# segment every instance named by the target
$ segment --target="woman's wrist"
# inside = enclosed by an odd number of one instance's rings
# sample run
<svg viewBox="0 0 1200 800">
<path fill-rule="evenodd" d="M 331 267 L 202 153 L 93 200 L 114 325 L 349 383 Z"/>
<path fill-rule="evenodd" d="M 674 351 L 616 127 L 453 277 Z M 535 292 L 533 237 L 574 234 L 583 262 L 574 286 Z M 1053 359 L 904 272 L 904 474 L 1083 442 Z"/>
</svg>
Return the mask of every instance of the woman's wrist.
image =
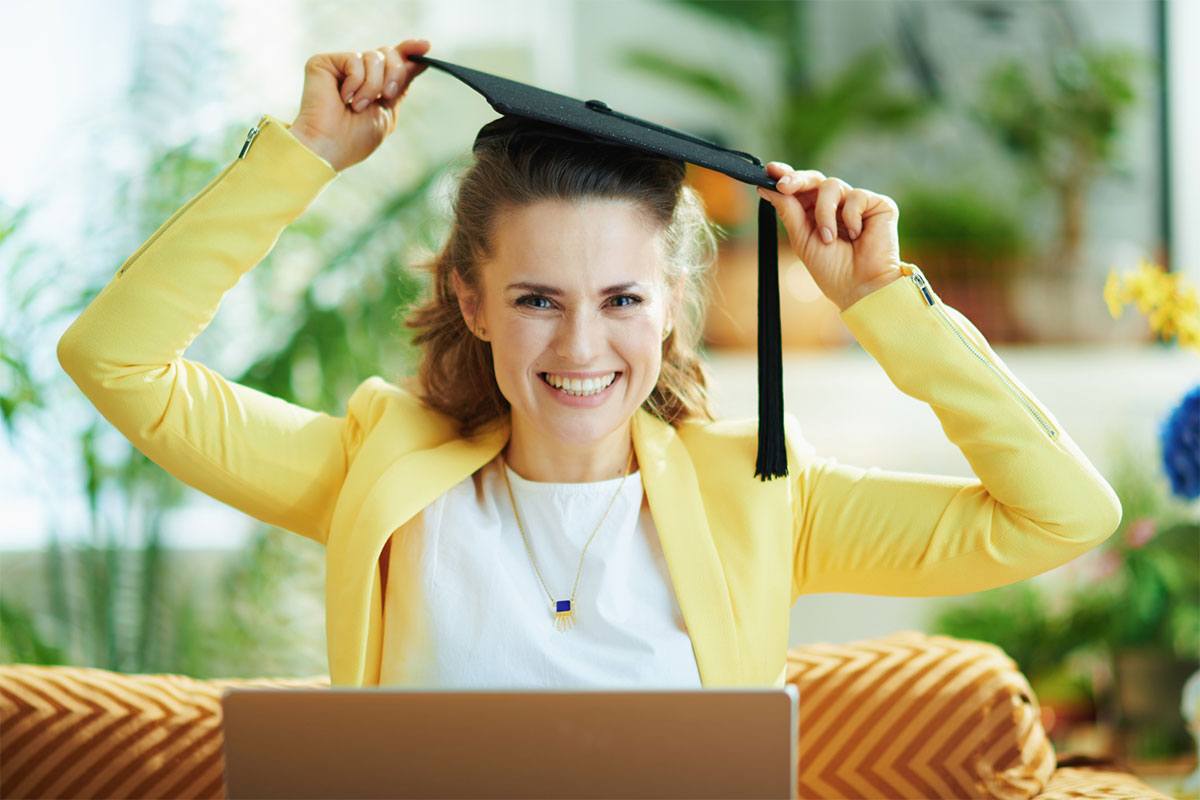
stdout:
<svg viewBox="0 0 1200 800">
<path fill-rule="evenodd" d="M 860 299 L 873 292 L 893 282 L 904 274 L 898 266 L 873 280 L 857 287 L 838 305 L 843 312 Z"/>
<path fill-rule="evenodd" d="M 328 140 L 310 133 L 304 128 L 294 123 L 288 127 L 293 136 L 310 150 L 331 165 L 336 171 L 341 172 L 341 167 L 334 162 L 334 150 Z"/>
</svg>

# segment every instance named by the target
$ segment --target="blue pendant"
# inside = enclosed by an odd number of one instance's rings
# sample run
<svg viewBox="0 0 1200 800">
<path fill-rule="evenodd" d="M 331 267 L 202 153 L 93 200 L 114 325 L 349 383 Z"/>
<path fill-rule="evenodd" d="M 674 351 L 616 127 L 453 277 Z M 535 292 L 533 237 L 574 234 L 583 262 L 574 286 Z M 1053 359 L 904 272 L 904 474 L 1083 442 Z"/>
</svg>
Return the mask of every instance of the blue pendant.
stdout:
<svg viewBox="0 0 1200 800">
<path fill-rule="evenodd" d="M 572 607 L 572 600 L 556 600 L 555 622 L 557 630 L 565 630 L 573 626 L 574 622 L 574 613 Z"/>
</svg>

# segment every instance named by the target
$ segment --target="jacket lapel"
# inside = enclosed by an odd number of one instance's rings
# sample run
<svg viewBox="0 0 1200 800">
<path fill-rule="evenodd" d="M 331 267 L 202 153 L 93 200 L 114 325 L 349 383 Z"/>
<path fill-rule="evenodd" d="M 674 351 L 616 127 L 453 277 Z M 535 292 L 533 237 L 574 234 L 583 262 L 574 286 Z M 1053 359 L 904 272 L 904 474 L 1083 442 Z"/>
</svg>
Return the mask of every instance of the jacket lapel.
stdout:
<svg viewBox="0 0 1200 800">
<path fill-rule="evenodd" d="M 380 604 L 383 596 L 373 597 L 373 592 L 380 584 L 377 568 L 380 552 L 393 532 L 464 478 L 483 466 L 502 450 L 509 437 L 508 416 L 497 419 L 472 439 L 453 438 L 433 448 L 414 451 L 395 460 L 382 471 L 366 494 L 356 518 L 344 535 L 330 541 L 327 556 L 326 596 L 327 630 L 331 685 L 363 685 L 368 672 L 367 665 L 369 626 L 374 615 L 372 604 Z M 377 631 L 375 645 L 380 643 Z"/>
<path fill-rule="evenodd" d="M 633 439 L 643 483 L 675 593 L 692 643 L 703 685 L 707 687 L 740 684 L 740 654 L 728 585 L 707 520 L 698 481 L 690 455 L 672 426 L 639 407 L 633 421 Z"/>
</svg>

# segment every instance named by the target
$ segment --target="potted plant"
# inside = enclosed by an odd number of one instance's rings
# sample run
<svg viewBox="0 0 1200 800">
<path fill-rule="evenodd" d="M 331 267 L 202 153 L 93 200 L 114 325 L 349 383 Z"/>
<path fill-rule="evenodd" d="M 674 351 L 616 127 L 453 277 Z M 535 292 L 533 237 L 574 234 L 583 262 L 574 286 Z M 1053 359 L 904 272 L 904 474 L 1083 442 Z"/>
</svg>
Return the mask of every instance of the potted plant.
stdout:
<svg viewBox="0 0 1200 800">
<path fill-rule="evenodd" d="M 912 185 L 898 192 L 897 201 L 902 210 L 898 229 L 906 259 L 919 264 L 933 282 L 941 299 L 967 316 L 990 342 L 1019 341 L 1022 337 L 1007 299 L 1010 288 L 1028 258 L 1030 242 L 1023 232 L 1017 210 L 967 184 L 951 185 Z"/>
<path fill-rule="evenodd" d="M 982 131 L 1006 150 L 1027 180 L 1032 193 L 1050 192 L 1058 220 L 1057 228 L 1038 268 L 1020 282 L 1015 308 L 1029 312 L 1023 321 L 1043 339 L 1075 340 L 1085 333 L 1084 326 L 1094 316 L 1080 300 L 1079 283 L 1088 279 L 1084 271 L 1087 199 L 1095 180 L 1120 167 L 1118 146 L 1122 132 L 1122 118 L 1139 99 L 1133 78 L 1151 62 L 1141 54 L 1124 47 L 1057 43 L 1046 59 L 1013 59 L 994 67 L 983 81 L 981 92 L 970 113 Z"/>
</svg>

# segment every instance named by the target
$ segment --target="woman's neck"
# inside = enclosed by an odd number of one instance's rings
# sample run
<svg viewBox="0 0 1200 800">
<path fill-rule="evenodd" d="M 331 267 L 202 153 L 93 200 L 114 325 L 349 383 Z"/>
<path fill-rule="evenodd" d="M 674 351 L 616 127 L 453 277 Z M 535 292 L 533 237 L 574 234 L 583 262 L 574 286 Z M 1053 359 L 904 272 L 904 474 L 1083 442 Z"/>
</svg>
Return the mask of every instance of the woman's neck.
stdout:
<svg viewBox="0 0 1200 800">
<path fill-rule="evenodd" d="M 523 479 L 540 482 L 573 483 L 595 482 L 621 477 L 637 468 L 636 454 L 631 457 L 632 444 L 631 427 L 628 422 L 621 428 L 604 438 L 588 445 L 563 446 L 535 431 L 529 430 L 514 417 L 510 439 L 503 451 L 504 460 Z"/>
</svg>

